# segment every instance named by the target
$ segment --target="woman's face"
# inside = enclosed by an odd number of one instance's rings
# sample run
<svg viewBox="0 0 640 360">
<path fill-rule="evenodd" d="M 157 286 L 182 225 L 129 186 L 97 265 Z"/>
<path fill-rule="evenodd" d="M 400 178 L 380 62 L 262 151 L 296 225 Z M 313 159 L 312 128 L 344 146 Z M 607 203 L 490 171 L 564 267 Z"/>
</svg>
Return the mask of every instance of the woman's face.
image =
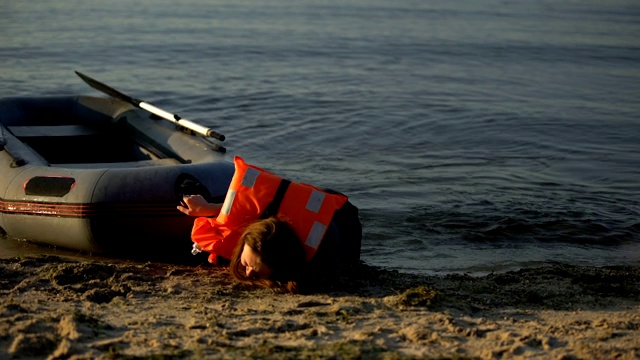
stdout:
<svg viewBox="0 0 640 360">
<path fill-rule="evenodd" d="M 240 263 L 245 269 L 247 278 L 255 278 L 266 279 L 272 274 L 272 269 L 266 265 L 262 263 L 260 258 L 257 253 L 246 244 L 245 244 L 242 252 L 240 258 Z"/>
</svg>

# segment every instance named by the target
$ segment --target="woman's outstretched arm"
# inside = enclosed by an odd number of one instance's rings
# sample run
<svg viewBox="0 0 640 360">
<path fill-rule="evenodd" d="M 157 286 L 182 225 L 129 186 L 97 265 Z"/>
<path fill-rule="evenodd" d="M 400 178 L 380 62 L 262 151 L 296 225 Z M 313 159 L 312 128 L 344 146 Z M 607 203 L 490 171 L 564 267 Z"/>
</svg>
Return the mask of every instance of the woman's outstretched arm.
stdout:
<svg viewBox="0 0 640 360">
<path fill-rule="evenodd" d="M 208 203 L 201 195 L 186 195 L 183 197 L 184 207 L 182 204 L 177 206 L 178 210 L 186 214 L 191 216 L 202 217 L 210 217 L 218 215 L 223 204 Z"/>
</svg>

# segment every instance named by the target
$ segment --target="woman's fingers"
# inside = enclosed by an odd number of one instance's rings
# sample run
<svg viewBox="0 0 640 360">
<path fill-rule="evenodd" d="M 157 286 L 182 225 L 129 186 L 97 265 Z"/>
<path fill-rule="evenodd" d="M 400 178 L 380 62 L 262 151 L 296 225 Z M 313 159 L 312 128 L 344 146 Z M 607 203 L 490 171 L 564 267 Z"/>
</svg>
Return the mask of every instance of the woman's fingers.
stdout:
<svg viewBox="0 0 640 360">
<path fill-rule="evenodd" d="M 188 215 L 191 215 L 191 210 L 187 207 L 180 205 L 178 205 L 177 208 L 179 211 Z"/>
</svg>

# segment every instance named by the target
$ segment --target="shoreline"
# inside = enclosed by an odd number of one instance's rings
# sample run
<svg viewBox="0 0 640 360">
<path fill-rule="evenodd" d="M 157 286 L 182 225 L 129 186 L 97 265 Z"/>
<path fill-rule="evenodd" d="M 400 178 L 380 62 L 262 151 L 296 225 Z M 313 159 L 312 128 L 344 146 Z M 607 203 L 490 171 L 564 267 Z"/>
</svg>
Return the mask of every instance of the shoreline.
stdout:
<svg viewBox="0 0 640 360">
<path fill-rule="evenodd" d="M 295 295 L 248 287 L 232 280 L 226 268 L 122 261 L 117 263 L 39 255 L 0 259 L 0 335 L 0 358 L 19 359 L 33 358 L 54 359 L 172 358 L 177 359 L 222 358 L 458 358 L 462 359 L 539 358 L 568 359 L 640 359 L 640 266 L 588 267 L 559 264 L 483 276 L 460 275 L 422 276 L 381 269 L 362 264 L 356 272 L 313 294 Z"/>
</svg>

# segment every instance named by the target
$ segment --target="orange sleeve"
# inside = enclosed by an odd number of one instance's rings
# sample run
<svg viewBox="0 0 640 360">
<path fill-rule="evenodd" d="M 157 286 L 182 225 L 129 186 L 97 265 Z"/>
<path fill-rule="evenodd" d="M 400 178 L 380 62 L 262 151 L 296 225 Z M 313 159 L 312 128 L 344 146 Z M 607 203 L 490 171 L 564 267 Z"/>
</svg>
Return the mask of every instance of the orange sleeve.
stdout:
<svg viewBox="0 0 640 360">
<path fill-rule="evenodd" d="M 204 217 L 199 217 L 195 219 L 191 234 L 192 241 L 198 244 L 202 250 L 210 253 L 209 261 L 215 264 L 216 255 L 229 260 L 232 259 L 231 258 L 238 239 L 227 231 L 225 227 L 214 223 L 216 223 L 216 219 Z"/>
</svg>

